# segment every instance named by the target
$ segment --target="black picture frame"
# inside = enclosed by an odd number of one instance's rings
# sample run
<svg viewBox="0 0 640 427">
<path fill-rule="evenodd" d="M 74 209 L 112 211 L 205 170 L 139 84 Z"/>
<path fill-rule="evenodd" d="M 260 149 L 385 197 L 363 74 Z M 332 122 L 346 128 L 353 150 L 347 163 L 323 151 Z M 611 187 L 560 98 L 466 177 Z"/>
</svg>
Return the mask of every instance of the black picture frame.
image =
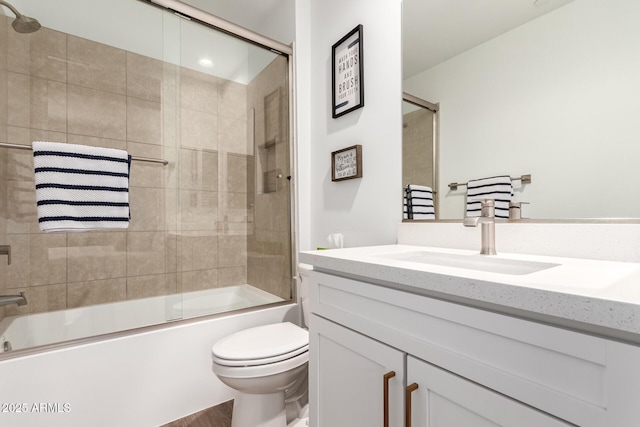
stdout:
<svg viewBox="0 0 640 427">
<path fill-rule="evenodd" d="M 358 25 L 336 43 L 332 47 L 332 117 L 337 118 L 348 113 L 364 106 L 363 43 L 363 25 Z"/>
<path fill-rule="evenodd" d="M 362 178 L 363 174 L 362 163 L 362 145 L 355 145 L 331 153 L 331 159 L 332 181 L 339 181 L 357 178 Z"/>
</svg>

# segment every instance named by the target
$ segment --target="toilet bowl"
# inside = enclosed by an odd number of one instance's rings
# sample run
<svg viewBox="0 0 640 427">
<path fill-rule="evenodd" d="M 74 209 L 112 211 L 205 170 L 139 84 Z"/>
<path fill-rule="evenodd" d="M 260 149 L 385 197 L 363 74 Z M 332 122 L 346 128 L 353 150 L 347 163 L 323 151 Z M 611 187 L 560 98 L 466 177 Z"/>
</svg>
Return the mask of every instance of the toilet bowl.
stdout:
<svg viewBox="0 0 640 427">
<path fill-rule="evenodd" d="M 223 383 L 239 392 L 234 402 L 232 418 L 232 427 L 286 427 L 287 423 L 285 407 L 285 392 L 304 381 L 307 375 L 309 334 L 307 330 L 288 322 L 264 325 L 239 331 L 223 338 L 214 344 L 212 351 L 212 370 Z M 303 311 L 306 322 L 306 276 L 310 268 L 301 266 L 301 279 L 299 283 L 300 294 L 304 300 Z"/>
</svg>

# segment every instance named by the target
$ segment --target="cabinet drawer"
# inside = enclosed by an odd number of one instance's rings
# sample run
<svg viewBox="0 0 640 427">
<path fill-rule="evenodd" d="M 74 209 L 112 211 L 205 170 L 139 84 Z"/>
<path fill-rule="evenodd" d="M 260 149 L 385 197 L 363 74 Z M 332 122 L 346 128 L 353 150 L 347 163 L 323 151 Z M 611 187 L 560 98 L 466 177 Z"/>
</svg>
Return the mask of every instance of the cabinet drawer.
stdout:
<svg viewBox="0 0 640 427">
<path fill-rule="evenodd" d="M 346 326 L 491 389 L 578 425 L 600 427 L 606 424 L 607 403 L 604 394 L 607 386 L 607 341 L 599 338 L 409 293 L 381 286 L 313 271 L 311 275 L 310 301 L 312 312 Z"/>
</svg>

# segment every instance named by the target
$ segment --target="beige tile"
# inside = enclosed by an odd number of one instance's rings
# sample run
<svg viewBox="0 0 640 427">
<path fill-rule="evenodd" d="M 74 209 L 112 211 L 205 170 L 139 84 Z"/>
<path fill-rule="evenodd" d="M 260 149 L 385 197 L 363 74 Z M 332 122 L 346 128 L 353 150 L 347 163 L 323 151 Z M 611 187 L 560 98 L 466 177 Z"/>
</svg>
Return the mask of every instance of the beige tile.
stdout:
<svg viewBox="0 0 640 427">
<path fill-rule="evenodd" d="M 226 186 L 224 187 L 225 191 L 232 192 L 242 192 L 246 193 L 248 188 L 247 177 L 248 168 L 247 161 L 247 157 L 242 155 L 227 154 L 226 159 Z"/>
<path fill-rule="evenodd" d="M 127 150 L 127 145 L 126 141 L 114 139 L 94 137 L 83 135 L 68 134 L 68 143 L 75 144 L 86 145 L 98 147 L 111 148 L 123 150 Z"/>
<path fill-rule="evenodd" d="M 60 132 L 67 132 L 67 85 L 64 83 L 32 77 L 31 80 L 31 128 Z"/>
<path fill-rule="evenodd" d="M 247 243 L 246 236 L 237 236 L 219 235 L 218 240 L 219 248 L 223 248 L 218 252 L 218 267 L 228 267 L 247 266 Z"/>
<path fill-rule="evenodd" d="M 138 276 L 156 274 L 165 272 L 165 232 L 129 232 L 127 239 L 127 276 Z"/>
<path fill-rule="evenodd" d="M 256 229 L 260 230 L 289 231 L 289 221 L 290 213 L 288 201 L 288 194 L 284 192 L 278 192 L 262 195 L 258 195 L 255 200 L 255 213 L 254 217 Z"/>
<path fill-rule="evenodd" d="M 216 221 L 218 209 L 218 200 L 217 202 L 218 193 L 214 192 L 202 191 L 180 190 L 180 223 L 182 230 L 188 231 L 205 230 L 217 230 Z"/>
<path fill-rule="evenodd" d="M 218 145 L 220 151 L 231 153 L 248 154 L 253 154 L 253 147 L 250 147 L 247 135 L 247 122 L 246 117 L 242 117 L 239 119 L 231 119 L 220 117 L 218 120 Z"/>
<path fill-rule="evenodd" d="M 7 125 L 14 126 L 25 128 L 29 128 L 31 123 L 31 78 L 27 75 L 10 72 L 7 75 L 8 110 Z"/>
<path fill-rule="evenodd" d="M 66 283 L 67 277 L 67 234 L 32 234 L 30 237 L 30 244 L 31 286 L 61 283 Z"/>
<path fill-rule="evenodd" d="M 130 174 L 130 187 L 141 187 L 162 188 L 163 184 L 163 174 L 162 165 L 152 163 L 137 161 L 133 161 L 132 164 Z"/>
<path fill-rule="evenodd" d="M 131 215 L 131 220 L 128 231 L 156 231 L 165 229 L 164 222 L 164 190 L 157 188 L 135 187 L 131 187 L 129 192 Z"/>
<path fill-rule="evenodd" d="M 30 284 L 31 261 L 30 250 L 30 234 L 7 234 L 5 244 L 11 245 L 11 250 L 12 260 L 11 265 L 7 265 L 6 271 L 7 288 L 28 287 Z"/>
<path fill-rule="evenodd" d="M 231 193 L 225 192 L 220 194 L 219 200 L 221 204 L 219 212 L 219 221 L 226 224 L 233 223 L 246 223 L 252 216 L 252 210 L 248 209 L 247 198 L 247 193 Z"/>
<path fill-rule="evenodd" d="M 218 78 L 206 74 L 183 68 L 180 69 L 180 94 L 181 106 L 187 109 L 199 111 L 212 114 L 217 114 L 218 98 Z"/>
<path fill-rule="evenodd" d="M 207 270 L 198 270 L 179 273 L 178 278 L 178 290 L 183 293 L 216 288 L 218 287 L 218 269 L 209 269 Z"/>
<path fill-rule="evenodd" d="M 6 176 L 7 162 L 8 157 L 7 152 L 9 151 L 3 148 L 0 152 L 0 239 L 5 239 L 7 231 L 7 196 L 8 190 L 7 185 L 8 185 Z"/>
<path fill-rule="evenodd" d="M 126 96 L 69 85 L 68 90 L 68 133 L 121 140 L 126 139 Z"/>
<path fill-rule="evenodd" d="M 18 181 L 34 181 L 34 174 L 33 155 L 32 151 L 13 149 L 9 150 L 6 150 L 8 159 L 6 171 L 6 179 Z M 34 184 L 33 183 L 35 189 L 35 182 Z"/>
<path fill-rule="evenodd" d="M 68 308 L 124 301 L 126 300 L 127 282 L 127 278 L 119 278 L 117 279 L 95 280 L 91 281 L 72 283 L 68 284 L 67 299 Z"/>
<path fill-rule="evenodd" d="M 18 294 L 24 291 L 27 301 L 27 305 L 23 306 L 6 306 L 6 316 L 12 315 L 38 313 L 66 309 L 66 295 L 67 289 L 65 284 L 56 284 L 54 285 L 39 286 L 27 288 L 11 288 L 7 289 L 7 293 L 12 294 Z"/>
<path fill-rule="evenodd" d="M 141 187 L 164 188 L 164 179 L 167 169 L 173 168 L 173 165 L 164 165 L 160 164 L 134 160 L 132 164 L 130 182 L 131 186 Z M 140 157 L 159 159 L 165 159 L 163 147 L 158 145 L 140 143 L 129 141 L 127 143 L 127 149 L 130 155 Z"/>
<path fill-rule="evenodd" d="M 164 226 L 167 231 L 176 232 L 181 229 L 181 226 L 179 218 L 179 214 L 180 210 L 179 201 L 180 196 L 177 190 L 173 188 L 166 188 L 163 193 L 164 201 Z"/>
<path fill-rule="evenodd" d="M 162 123 L 161 104 L 158 102 L 143 100 L 131 97 L 127 97 L 127 140 L 149 144 L 154 144 L 161 145 Z"/>
<path fill-rule="evenodd" d="M 126 51 L 92 41 L 73 36 L 68 36 L 68 80 L 69 84 L 122 95 L 126 94 Z"/>
<path fill-rule="evenodd" d="M 9 70 L 27 75 L 60 82 L 66 82 L 67 75 L 66 34 L 43 27 L 39 31 L 27 35 L 18 33 L 10 29 L 8 33 L 8 49 L 7 64 Z"/>
<path fill-rule="evenodd" d="M 13 234 L 37 232 L 39 230 L 37 218 L 37 212 L 34 181 L 22 181 L 6 180 L 7 190 L 7 220 L 6 225 L 8 234 Z"/>
<path fill-rule="evenodd" d="M 180 141 L 181 147 L 186 148 L 217 150 L 218 143 L 217 132 L 217 123 L 218 117 L 215 115 L 194 110 L 182 109 L 180 113 Z"/>
<path fill-rule="evenodd" d="M 167 232 L 165 235 L 165 272 L 169 273 L 173 273 L 178 271 L 178 266 L 180 253 L 179 242 L 179 236 L 175 233 L 171 232 Z"/>
<path fill-rule="evenodd" d="M 218 237 L 216 233 L 210 233 L 200 232 L 198 233 L 188 234 L 180 236 L 179 244 L 180 246 L 180 257 L 179 262 L 181 266 L 181 271 L 198 270 L 212 269 L 217 268 L 218 260 Z"/>
<path fill-rule="evenodd" d="M 143 56 L 136 53 L 126 52 L 126 69 L 127 95 L 142 99 L 158 102 L 161 101 L 162 94 L 163 72 L 163 65 L 162 61 Z"/>
<path fill-rule="evenodd" d="M 233 119 L 238 119 L 246 116 L 247 108 L 247 87 L 244 85 L 226 80 L 220 79 L 218 83 L 218 116 L 221 117 Z"/>
<path fill-rule="evenodd" d="M 162 66 L 162 96 L 163 108 L 166 108 L 170 106 L 174 107 L 178 107 L 180 103 L 180 95 L 178 90 L 180 77 L 178 69 L 180 68 L 175 65 L 163 61 Z"/>
<path fill-rule="evenodd" d="M 68 233 L 68 282 L 85 282 L 91 280 L 95 280 L 125 277 L 127 268 L 127 241 L 125 232 L 93 232 L 89 233 Z"/>
<path fill-rule="evenodd" d="M 135 156 L 151 158 L 162 159 L 164 158 L 163 150 L 164 152 L 164 147 L 160 145 L 154 144 L 150 144 L 137 142 L 129 140 L 126 144 L 126 148 L 131 155 Z"/>
<path fill-rule="evenodd" d="M 222 287 L 238 285 L 245 284 L 247 283 L 247 267 L 243 266 L 241 267 L 234 267 L 220 268 L 218 272 L 219 276 L 219 286 Z"/>
<path fill-rule="evenodd" d="M 218 156 L 217 152 L 213 152 L 198 150 L 181 149 L 180 174 L 180 189 L 199 190 L 216 191 L 218 186 Z"/>
<path fill-rule="evenodd" d="M 25 145 L 30 147 L 33 141 L 44 140 L 44 141 L 67 142 L 67 134 L 63 132 L 58 132 L 46 130 L 9 126 L 8 129 L 8 139 L 11 144 Z"/>
<path fill-rule="evenodd" d="M 132 277 L 127 277 L 127 299 L 130 300 L 134 299 L 168 295 L 176 293 L 177 289 L 176 280 L 176 273 L 170 274 L 162 274 Z"/>
</svg>

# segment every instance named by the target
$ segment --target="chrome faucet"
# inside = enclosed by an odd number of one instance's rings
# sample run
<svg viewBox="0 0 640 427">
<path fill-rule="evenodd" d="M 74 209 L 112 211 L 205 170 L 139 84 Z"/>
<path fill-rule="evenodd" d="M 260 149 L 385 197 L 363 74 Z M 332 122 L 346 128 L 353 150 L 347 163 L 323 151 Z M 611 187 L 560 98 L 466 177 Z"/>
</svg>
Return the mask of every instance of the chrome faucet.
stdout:
<svg viewBox="0 0 640 427">
<path fill-rule="evenodd" d="M 16 303 L 18 306 L 22 306 L 27 304 L 27 300 L 23 291 L 22 293 L 21 291 L 20 295 L 16 295 L 0 296 L 0 306 L 2 306 Z"/>
<path fill-rule="evenodd" d="M 477 217 L 464 217 L 463 225 L 467 227 L 477 227 L 478 224 L 481 224 L 481 255 L 496 255 L 495 244 L 495 204 L 494 200 L 485 199 L 481 201 L 481 216 Z"/>
</svg>

